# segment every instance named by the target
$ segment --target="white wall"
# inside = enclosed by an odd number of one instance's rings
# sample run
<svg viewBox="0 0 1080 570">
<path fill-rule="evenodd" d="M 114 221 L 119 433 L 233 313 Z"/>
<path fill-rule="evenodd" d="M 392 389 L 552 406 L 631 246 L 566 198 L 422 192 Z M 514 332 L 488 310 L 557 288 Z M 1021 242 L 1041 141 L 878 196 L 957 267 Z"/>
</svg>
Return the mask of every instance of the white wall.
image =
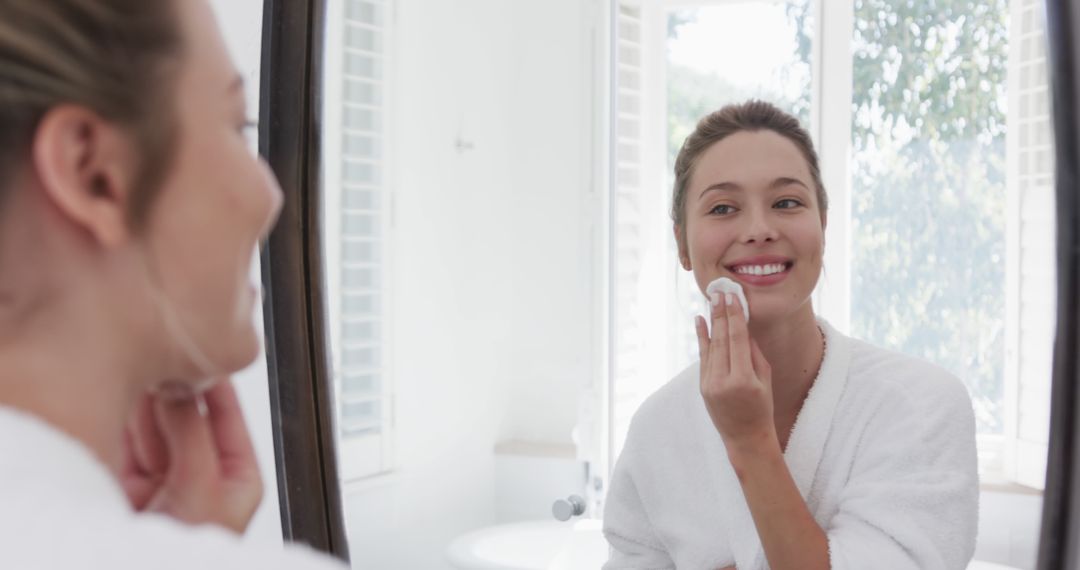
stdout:
<svg viewBox="0 0 1080 570">
<path fill-rule="evenodd" d="M 531 4 L 522 0 L 397 0 L 392 124 L 395 157 L 389 185 L 394 196 L 393 305 L 389 315 L 396 403 L 396 471 L 382 479 L 346 489 L 346 505 L 353 567 L 371 569 L 446 568 L 442 552 L 453 537 L 496 521 L 494 444 L 509 438 L 569 444 L 581 386 L 590 381 L 591 357 L 588 254 L 583 227 L 589 146 L 583 50 L 581 1 L 567 0 Z M 459 138 L 473 148 L 461 152 L 454 145 Z"/>
<path fill-rule="evenodd" d="M 509 221 L 505 257 L 498 262 L 501 285 L 517 292 L 512 301 L 513 330 L 519 331 L 502 359 L 509 371 L 510 396 L 499 438 L 568 444 L 576 420 L 579 394 L 592 383 L 593 359 L 600 358 L 590 335 L 597 334 L 597 308 L 592 305 L 592 266 L 596 261 L 589 238 L 589 224 L 601 215 L 591 206 L 597 203 L 589 184 L 591 168 L 606 168 L 601 164 L 590 164 L 593 124 L 600 121 L 590 113 L 589 72 L 592 68 L 587 34 L 587 3 L 579 0 L 525 1 L 502 2 L 511 6 L 512 73 L 498 80 L 510 86 L 510 143 L 512 147 L 509 198 L 497 213 Z M 499 316 L 504 323 L 509 313 Z"/>
<path fill-rule="evenodd" d="M 1025 570 L 1032 570 L 1036 567 L 1042 508 L 1042 495 L 1036 495 L 984 491 L 980 493 L 979 530 L 975 555 L 976 560 L 991 562 Z"/>
<path fill-rule="evenodd" d="M 266 491 L 263 501 L 246 534 L 246 540 L 281 544 L 282 537 L 271 422 L 268 382 L 265 353 L 261 353 L 252 366 L 234 376 L 234 382 L 254 441 Z M 261 38 L 262 0 L 211 0 L 230 51 L 238 69 L 244 77 L 249 117 L 258 117 Z M 259 282 L 260 268 L 256 258 L 252 272 L 254 282 Z M 261 308 L 254 317 L 261 332 L 263 324 Z"/>
</svg>

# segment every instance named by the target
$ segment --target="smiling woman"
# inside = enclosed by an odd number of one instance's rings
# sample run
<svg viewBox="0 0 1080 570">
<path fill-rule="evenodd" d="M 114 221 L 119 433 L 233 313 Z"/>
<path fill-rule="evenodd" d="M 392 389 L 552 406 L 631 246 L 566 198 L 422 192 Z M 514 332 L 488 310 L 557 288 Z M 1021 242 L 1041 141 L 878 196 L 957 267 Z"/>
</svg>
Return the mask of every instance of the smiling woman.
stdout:
<svg viewBox="0 0 1080 570">
<path fill-rule="evenodd" d="M 647 400 L 635 416 L 613 476 L 603 529 L 613 549 L 608 568 L 722 567 L 787 569 L 906 568 L 965 569 L 974 552 L 977 518 L 978 481 L 972 405 L 962 382 L 938 367 L 848 338 L 815 316 L 810 299 L 822 269 L 827 203 L 815 152 L 798 121 L 769 103 L 754 101 L 724 108 L 701 119 L 676 159 L 672 218 L 681 263 L 705 293 L 710 282 L 725 277 L 743 286 L 751 318 L 748 323 L 737 298 L 729 293 L 711 308 L 711 333 L 700 316 L 696 324 L 700 359 Z"/>
<path fill-rule="evenodd" d="M 333 564 L 300 548 L 270 549 L 243 545 L 236 537 L 247 528 L 263 492 L 251 439 L 229 376 L 255 359 L 260 339 L 252 318 L 257 296 L 249 277 L 252 253 L 281 208 L 281 192 L 267 166 L 248 149 L 242 85 L 207 2 L 184 0 L 0 0 L 0 195 L 0 435 L 0 534 L 20 537 L 0 551 L 0 568 L 334 568 Z"/>
</svg>

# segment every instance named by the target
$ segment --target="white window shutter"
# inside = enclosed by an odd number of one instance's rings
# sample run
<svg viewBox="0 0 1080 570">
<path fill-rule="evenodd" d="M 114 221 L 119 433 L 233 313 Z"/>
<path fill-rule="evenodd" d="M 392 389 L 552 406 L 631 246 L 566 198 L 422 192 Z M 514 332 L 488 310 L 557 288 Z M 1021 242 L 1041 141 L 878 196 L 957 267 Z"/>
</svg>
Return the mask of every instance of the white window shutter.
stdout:
<svg viewBox="0 0 1080 570">
<path fill-rule="evenodd" d="M 392 391 L 385 357 L 385 314 L 387 285 L 386 258 L 389 195 L 385 177 L 386 151 L 386 112 L 387 22 L 390 16 L 390 0 L 344 0 L 341 20 L 329 24 L 339 26 L 340 40 L 332 49 L 340 49 L 339 66 L 330 72 L 340 74 L 339 92 L 327 100 L 339 102 L 340 126 L 339 180 L 340 194 L 335 225 L 339 228 L 336 258 L 329 261 L 338 264 L 335 306 L 335 377 L 337 384 L 341 476 L 346 480 L 366 477 L 391 469 Z"/>
<path fill-rule="evenodd" d="M 1056 309 L 1055 286 L 1056 282 L 1055 259 L 1054 161 L 1051 101 L 1048 78 L 1047 41 L 1043 3 L 1038 0 L 1017 0 L 1012 2 L 1008 102 L 1008 194 L 1007 311 L 1008 333 L 1006 359 L 1006 440 L 1004 460 L 1006 475 L 1023 485 L 1041 489 L 1044 485 L 1049 428 L 1051 369 Z"/>
<path fill-rule="evenodd" d="M 648 393 L 647 382 L 643 375 L 645 333 L 637 290 L 641 279 L 645 245 L 643 241 L 644 221 L 642 179 L 643 116 L 643 42 L 645 34 L 642 3 L 631 0 L 620 0 L 615 19 L 614 88 L 616 92 L 614 103 L 614 193 L 612 204 L 614 211 L 614 274 L 612 280 L 612 294 L 614 368 L 613 418 L 613 458 L 621 450 L 632 415 Z"/>
</svg>

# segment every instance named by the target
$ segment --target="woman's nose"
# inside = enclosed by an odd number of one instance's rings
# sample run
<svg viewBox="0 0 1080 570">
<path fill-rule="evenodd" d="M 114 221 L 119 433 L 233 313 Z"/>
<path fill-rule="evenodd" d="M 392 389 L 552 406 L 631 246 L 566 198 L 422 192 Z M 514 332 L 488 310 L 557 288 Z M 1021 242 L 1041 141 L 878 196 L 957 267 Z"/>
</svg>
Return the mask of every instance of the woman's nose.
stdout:
<svg viewBox="0 0 1080 570">
<path fill-rule="evenodd" d="M 768 211 L 763 211 L 756 208 L 748 209 L 745 219 L 746 224 L 742 241 L 746 243 L 771 242 L 777 240 L 777 233 L 768 215 Z"/>
<path fill-rule="evenodd" d="M 268 206 L 267 213 L 262 234 L 264 237 L 272 229 L 281 211 L 283 204 L 283 193 L 277 180 L 272 170 L 263 158 L 259 158 L 258 163 L 263 175 L 263 182 L 266 193 L 268 197 Z"/>
</svg>

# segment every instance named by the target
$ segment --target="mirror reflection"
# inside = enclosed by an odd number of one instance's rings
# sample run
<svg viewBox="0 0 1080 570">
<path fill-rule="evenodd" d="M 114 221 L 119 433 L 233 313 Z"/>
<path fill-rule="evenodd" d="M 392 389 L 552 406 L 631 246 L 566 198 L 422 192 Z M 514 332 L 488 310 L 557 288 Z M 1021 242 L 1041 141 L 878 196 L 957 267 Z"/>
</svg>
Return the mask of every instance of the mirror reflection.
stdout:
<svg viewBox="0 0 1080 570">
<path fill-rule="evenodd" d="M 1053 160 L 1043 7 L 1035 0 L 966 1 L 648 0 L 522 2 L 394 0 L 328 1 L 323 93 L 325 237 L 341 473 L 354 568 L 781 568 L 819 564 L 860 567 L 1033 568 L 1046 462 L 1054 295 Z M 743 300 L 710 304 L 704 292 L 720 277 L 739 286 Z"/>
</svg>

